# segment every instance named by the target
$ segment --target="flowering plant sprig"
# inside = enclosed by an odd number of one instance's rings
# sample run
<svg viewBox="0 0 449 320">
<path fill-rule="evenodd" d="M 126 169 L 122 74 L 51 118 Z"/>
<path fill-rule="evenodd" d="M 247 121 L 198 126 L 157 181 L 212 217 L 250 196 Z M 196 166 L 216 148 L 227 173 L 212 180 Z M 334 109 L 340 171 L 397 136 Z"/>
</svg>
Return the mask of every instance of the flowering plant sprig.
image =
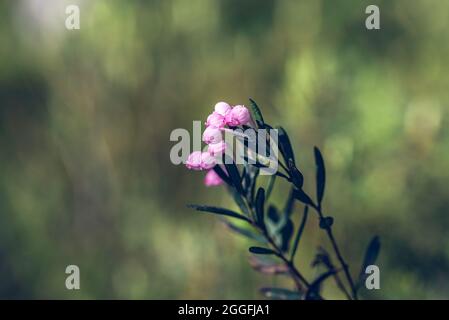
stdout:
<svg viewBox="0 0 449 320">
<path fill-rule="evenodd" d="M 323 299 L 321 288 L 324 281 L 332 277 L 337 286 L 348 299 L 358 299 L 358 292 L 366 277 L 365 268 L 374 263 L 381 248 L 378 236 L 373 237 L 368 246 L 359 276 L 354 279 L 334 236 L 332 229 L 334 218 L 324 214 L 322 204 L 325 189 L 326 175 L 324 159 L 319 149 L 315 146 L 314 153 L 316 168 L 316 195 L 314 200 L 303 188 L 304 177 L 296 162 L 292 146 L 286 131 L 281 127 L 277 127 L 278 139 L 269 136 L 264 140 L 257 139 L 256 149 L 247 150 L 257 161 L 246 161 L 240 169 L 233 158 L 234 154 L 222 137 L 222 132 L 235 132 L 235 138 L 248 147 L 248 135 L 236 134 L 238 130 L 253 129 L 256 133 L 263 129 L 273 129 L 264 119 L 258 105 L 250 98 L 251 113 L 243 104 L 232 107 L 224 102 L 216 103 L 214 112 L 207 117 L 206 128 L 203 134 L 203 141 L 209 145 L 206 152 L 196 151 L 190 154 L 186 162 L 187 168 L 195 170 L 208 170 L 204 181 L 206 186 L 227 185 L 228 189 L 241 212 L 213 206 L 190 205 L 188 206 L 202 212 L 207 212 L 223 216 L 222 221 L 233 231 L 262 245 L 249 247 L 251 266 L 256 270 L 265 274 L 276 275 L 280 274 L 289 275 L 295 285 L 295 289 L 279 288 L 262 288 L 261 292 L 268 298 L 287 299 Z M 308 280 L 296 265 L 294 259 L 309 216 L 309 207 L 316 212 L 320 228 L 325 232 L 331 244 L 334 256 L 338 262 L 334 263 L 332 255 L 321 246 L 312 263 L 312 267 L 319 267 L 323 270 L 314 280 Z M 282 171 L 278 170 L 270 177 L 267 188 L 262 187 L 259 180 L 260 172 L 268 165 L 261 160 L 266 158 L 258 153 L 262 144 L 273 155 L 273 148 L 279 148 L 282 159 L 276 158 Z M 284 178 L 290 185 L 290 190 L 283 209 L 279 209 L 269 201 L 276 177 Z M 304 207 L 298 227 L 294 227 L 293 218 L 295 201 L 302 203 Z M 234 219 L 242 223 L 234 223 Z M 223 162 L 216 161 L 221 158 Z"/>
</svg>

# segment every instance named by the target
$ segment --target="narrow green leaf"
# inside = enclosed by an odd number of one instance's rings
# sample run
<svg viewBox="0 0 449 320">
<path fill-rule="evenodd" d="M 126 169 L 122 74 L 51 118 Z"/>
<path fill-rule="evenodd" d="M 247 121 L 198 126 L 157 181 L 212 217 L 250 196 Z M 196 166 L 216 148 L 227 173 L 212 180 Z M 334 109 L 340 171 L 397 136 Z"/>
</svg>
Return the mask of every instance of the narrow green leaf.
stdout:
<svg viewBox="0 0 449 320">
<path fill-rule="evenodd" d="M 244 200 L 242 195 L 234 188 L 231 185 L 228 189 L 229 192 L 232 196 L 235 202 L 238 206 L 240 209 L 242 213 L 248 217 L 250 216 L 250 212 Z"/>
<path fill-rule="evenodd" d="M 237 167 L 233 160 L 228 156 L 223 155 L 224 164 L 225 166 L 231 181 L 232 181 L 232 184 L 239 193 L 243 195 L 245 193 L 244 192 L 241 181 L 241 177 Z"/>
<path fill-rule="evenodd" d="M 315 206 L 313 202 L 307 194 L 301 189 L 295 189 L 294 193 L 294 197 L 298 200 L 307 205 Z"/>
<path fill-rule="evenodd" d="M 188 207 L 194 209 L 198 211 L 212 213 L 220 215 L 223 215 L 243 220 L 249 222 L 250 222 L 250 220 L 244 216 L 240 214 L 230 210 L 222 208 L 210 206 L 194 205 L 188 205 Z"/>
<path fill-rule="evenodd" d="M 281 153 L 287 163 L 291 159 L 294 165 L 295 164 L 295 160 L 293 150 L 291 145 L 290 140 L 285 130 L 281 127 L 277 127 L 278 133 L 278 138 L 279 146 Z"/>
<path fill-rule="evenodd" d="M 302 174 L 296 167 L 292 159 L 289 159 L 288 162 L 288 166 L 291 179 L 292 183 L 299 189 L 301 189 L 302 188 L 304 179 Z"/>
<path fill-rule="evenodd" d="M 294 206 L 295 201 L 293 200 L 295 199 L 294 194 L 294 190 L 296 190 L 292 187 L 290 190 L 289 194 L 289 198 L 288 196 L 283 212 L 284 210 L 284 216 L 289 217 L 290 217 L 293 212 Z"/>
<path fill-rule="evenodd" d="M 318 205 L 320 205 L 322 201 L 324 195 L 326 176 L 325 166 L 324 161 L 322 155 L 320 151 L 317 147 L 314 147 L 314 151 L 316 167 L 316 173 L 317 201 Z"/>
<path fill-rule="evenodd" d="M 265 229 L 264 216 L 264 212 L 265 194 L 265 190 L 261 187 L 260 187 L 257 192 L 256 197 L 256 212 L 257 222 L 259 226 L 263 229 Z"/>
<path fill-rule="evenodd" d="M 270 221 L 275 222 L 273 223 L 278 223 L 280 218 L 277 209 L 272 205 L 270 205 L 268 209 L 268 213 L 267 215 Z"/>
<path fill-rule="evenodd" d="M 308 215 L 308 208 L 307 204 L 304 208 L 304 210 L 300 225 L 299 226 L 294 242 L 292 251 L 291 255 L 291 259 L 292 261 L 296 253 L 301 238 L 307 221 Z"/>
<path fill-rule="evenodd" d="M 260 171 L 259 168 L 253 168 L 253 172 L 251 176 L 251 182 L 250 191 L 249 189 L 251 203 L 254 203 L 255 198 L 255 194 L 257 179 L 259 175 Z"/>
<path fill-rule="evenodd" d="M 249 98 L 250 102 L 250 105 L 253 116 L 259 128 L 264 126 L 264 120 L 261 112 L 260 109 L 257 104 L 253 99 Z"/>
<path fill-rule="evenodd" d="M 236 225 L 224 219 L 222 219 L 223 223 L 225 224 L 228 229 L 249 239 L 251 239 L 258 242 L 262 244 L 266 244 L 266 239 L 260 235 L 253 232 L 252 231 L 242 227 Z"/>
<path fill-rule="evenodd" d="M 288 219 L 284 225 L 281 230 L 281 237 L 282 241 L 281 245 L 281 249 L 283 252 L 287 252 L 289 247 L 291 238 L 293 234 L 294 227 L 293 223 L 291 219 Z"/>
<path fill-rule="evenodd" d="M 261 254 L 266 255 L 277 254 L 272 250 L 267 248 L 259 247 L 254 247 L 254 246 L 249 248 L 249 251 L 254 254 Z"/>
<path fill-rule="evenodd" d="M 274 174 L 270 176 L 269 181 L 267 188 L 267 192 L 266 197 L 268 200 L 273 190 L 275 183 L 276 179 L 276 175 Z"/>
<path fill-rule="evenodd" d="M 302 296 L 300 293 L 286 289 L 282 288 L 261 288 L 260 291 L 265 297 L 269 299 L 284 300 L 298 300 L 302 298 Z"/>
<path fill-rule="evenodd" d="M 366 275 L 365 271 L 367 266 L 375 264 L 377 258 L 380 251 L 380 246 L 381 246 L 379 237 L 378 236 L 374 236 L 371 240 L 366 250 L 364 259 L 361 270 L 359 276 L 358 286 L 360 286 L 363 282 L 366 277 Z"/>
<path fill-rule="evenodd" d="M 213 169 L 222 180 L 227 184 L 231 186 L 232 186 L 232 182 L 228 176 L 225 172 L 219 165 L 215 165 Z"/>
<path fill-rule="evenodd" d="M 280 263 L 278 259 L 271 255 L 251 255 L 249 261 L 252 268 L 257 271 L 262 273 L 271 275 L 284 274 L 289 274 L 289 269 L 284 263 Z"/>
</svg>

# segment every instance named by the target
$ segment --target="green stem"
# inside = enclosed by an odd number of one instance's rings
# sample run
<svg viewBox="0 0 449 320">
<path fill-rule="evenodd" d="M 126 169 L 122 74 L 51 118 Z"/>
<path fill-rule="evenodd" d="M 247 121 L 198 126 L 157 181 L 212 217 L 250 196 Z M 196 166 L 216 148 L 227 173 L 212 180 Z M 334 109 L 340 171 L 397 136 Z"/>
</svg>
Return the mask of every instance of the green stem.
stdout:
<svg viewBox="0 0 449 320">
<path fill-rule="evenodd" d="M 348 283 L 351 289 L 352 294 L 352 298 L 357 300 L 357 295 L 352 277 L 349 271 L 349 267 L 342 255 L 340 250 L 338 246 L 332 231 L 331 227 L 327 227 L 329 228 L 325 228 L 325 230 L 332 245 L 334 251 L 341 266 L 343 270 Z M 323 219 L 324 217 L 320 206 L 313 205 L 314 208 L 318 214 L 320 219 Z"/>
</svg>

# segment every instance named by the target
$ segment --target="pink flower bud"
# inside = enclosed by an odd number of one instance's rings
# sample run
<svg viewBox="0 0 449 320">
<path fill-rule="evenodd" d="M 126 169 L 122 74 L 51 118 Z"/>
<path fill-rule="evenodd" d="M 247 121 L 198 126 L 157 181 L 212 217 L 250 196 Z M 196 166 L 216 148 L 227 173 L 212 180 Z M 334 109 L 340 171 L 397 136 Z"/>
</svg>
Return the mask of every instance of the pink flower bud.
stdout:
<svg viewBox="0 0 449 320">
<path fill-rule="evenodd" d="M 225 117 L 219 113 L 217 112 L 213 112 L 213 113 L 209 115 L 205 124 L 209 127 L 210 126 L 217 128 L 223 128 L 226 124 Z"/>
<path fill-rule="evenodd" d="M 202 153 L 201 154 L 201 169 L 205 169 L 208 170 L 213 168 L 216 164 L 216 159 L 208 152 L 204 152 Z"/>
<path fill-rule="evenodd" d="M 247 108 L 242 105 L 237 105 L 226 115 L 225 120 L 226 124 L 233 127 L 237 126 L 242 125 L 248 124 L 251 118 L 250 114 Z"/>
<path fill-rule="evenodd" d="M 206 175 L 204 179 L 204 184 L 209 187 L 212 186 L 217 186 L 223 184 L 224 182 L 217 173 L 213 170 L 209 170 Z"/>
<path fill-rule="evenodd" d="M 197 170 L 202 170 L 201 164 L 202 160 L 202 155 L 201 151 L 194 151 L 189 155 L 187 160 L 186 162 L 186 166 L 188 169 Z"/>
<path fill-rule="evenodd" d="M 224 102 L 218 102 L 215 106 L 214 111 L 215 109 L 215 112 L 223 116 L 227 116 L 225 115 L 230 112 L 232 108 L 231 107 L 228 103 Z"/>
<path fill-rule="evenodd" d="M 222 134 L 221 130 L 215 127 L 211 126 L 208 126 L 203 133 L 202 140 L 207 144 L 213 144 L 222 141 Z"/>
<path fill-rule="evenodd" d="M 220 142 L 212 144 L 209 144 L 208 148 L 208 152 L 213 156 L 219 155 L 223 153 L 226 149 L 227 145 L 226 145 L 225 141 L 220 141 Z"/>
</svg>

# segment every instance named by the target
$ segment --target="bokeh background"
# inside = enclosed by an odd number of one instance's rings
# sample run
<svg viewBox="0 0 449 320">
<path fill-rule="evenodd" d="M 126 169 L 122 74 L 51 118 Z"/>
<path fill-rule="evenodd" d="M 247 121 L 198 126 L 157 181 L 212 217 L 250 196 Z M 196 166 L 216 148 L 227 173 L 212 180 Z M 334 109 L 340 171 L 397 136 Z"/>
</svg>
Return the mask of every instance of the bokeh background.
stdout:
<svg viewBox="0 0 449 320">
<path fill-rule="evenodd" d="M 249 96 L 257 100 L 269 124 L 282 124 L 289 133 L 306 178 L 306 189 L 313 190 L 313 145 L 321 147 L 329 170 L 324 210 L 335 217 L 335 233 L 355 275 L 360 269 L 364 250 L 373 233 L 381 236 L 382 248 L 378 263 L 381 271 L 381 290 L 363 293 L 365 298 L 402 299 L 449 298 L 449 133 L 448 129 L 449 77 L 449 2 L 440 0 L 352 1 L 193 0 L 133 1 L 103 0 L 78 1 L 46 0 L 0 1 L 0 298 L 231 299 L 260 299 L 259 286 L 290 285 L 285 279 L 259 275 L 249 266 L 247 247 L 252 243 L 231 233 L 213 216 L 199 214 L 185 207 L 189 203 L 234 206 L 223 188 L 204 188 L 201 174 L 170 163 L 170 132 L 177 127 L 192 130 L 192 120 L 204 120 L 217 100 L 246 104 Z M 309 264 L 318 245 L 330 246 L 314 219 L 310 219 L 296 260 L 309 278 L 315 275 Z M 370 4 L 380 5 L 382 30 L 369 32 L 365 27 L 365 7 Z M 66 4 L 79 4 L 81 12 L 81 30 L 69 31 L 64 27 Z M 81 290 L 71 292 L 65 288 L 65 267 L 73 263 L 81 268 Z M 288 189 L 279 182 L 273 201 L 283 203 Z M 330 282 L 324 289 L 329 297 L 342 298 Z"/>
</svg>

